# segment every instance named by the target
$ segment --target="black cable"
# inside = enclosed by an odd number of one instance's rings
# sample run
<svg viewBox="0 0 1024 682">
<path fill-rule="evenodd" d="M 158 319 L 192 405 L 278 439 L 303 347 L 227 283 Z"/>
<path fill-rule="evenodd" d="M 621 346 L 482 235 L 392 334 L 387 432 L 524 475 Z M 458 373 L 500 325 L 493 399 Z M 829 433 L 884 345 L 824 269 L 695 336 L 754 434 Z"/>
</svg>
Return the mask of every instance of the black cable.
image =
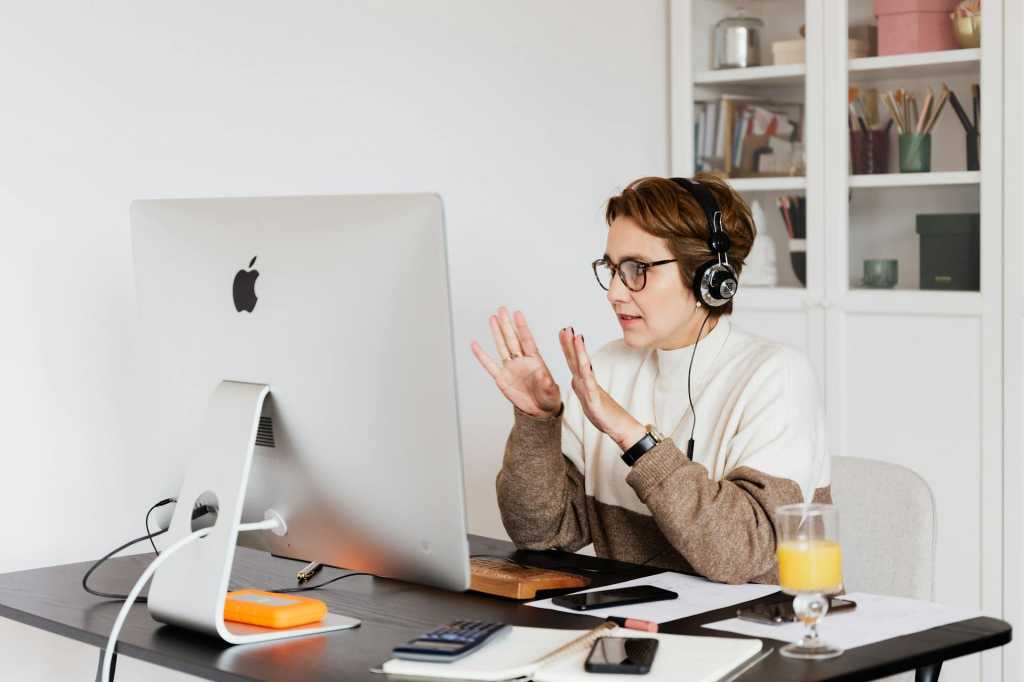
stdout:
<svg viewBox="0 0 1024 682">
<path fill-rule="evenodd" d="M 90 566 L 82 578 L 82 587 L 87 593 L 103 598 L 123 601 L 127 598 L 127 594 L 108 593 L 92 589 L 88 584 L 91 576 L 101 565 L 120 552 L 140 542 L 149 540 L 153 546 L 155 552 L 160 555 L 152 539 L 168 532 L 169 528 L 153 532 L 149 532 L 149 518 L 152 512 L 157 508 L 176 501 L 176 498 L 166 498 L 150 507 L 146 515 L 146 526 L 147 534 L 129 541 L 112 550 Z M 360 575 L 373 576 L 373 574 L 361 572 L 354 572 L 335 577 L 317 584 L 294 588 L 285 588 L 266 590 L 277 593 L 294 593 L 319 589 L 342 579 Z M 193 519 L 198 518 L 215 510 L 207 505 L 199 505 L 193 512 Z M 136 601 L 140 603 L 146 603 L 148 599 L 144 596 L 139 596 Z"/>
<path fill-rule="evenodd" d="M 712 311 L 709 310 L 699 329 L 697 338 L 694 344 L 688 369 L 687 386 L 688 398 L 690 405 L 693 418 L 691 426 L 691 432 L 689 441 L 687 447 L 687 456 L 690 461 L 693 461 L 695 443 L 694 438 L 696 419 L 696 415 L 692 395 L 691 383 L 692 377 L 692 368 L 699 341 L 705 325 L 710 317 Z"/>
<path fill-rule="evenodd" d="M 87 570 L 82 579 L 82 586 L 85 591 L 95 596 L 123 601 L 127 598 L 127 594 L 116 594 L 97 591 L 89 587 L 88 582 L 90 577 L 95 570 L 113 556 L 121 551 L 138 543 L 166 533 L 168 529 L 163 529 L 154 533 L 145 535 L 130 541 L 116 548 L 97 561 Z M 148 599 L 142 595 L 136 600 L 140 603 L 145 603 Z"/>
<path fill-rule="evenodd" d="M 337 581 L 354 576 L 369 576 L 374 577 L 374 574 L 362 572 L 353 572 L 338 576 L 315 585 L 310 585 L 291 588 L 272 589 L 266 591 L 270 592 L 286 594 L 302 592 L 319 589 Z"/>
<path fill-rule="evenodd" d="M 153 540 L 154 535 L 150 532 L 149 521 L 151 513 L 156 509 L 170 503 L 176 503 L 176 498 L 170 497 L 162 500 L 155 504 L 147 511 L 145 519 L 145 526 L 147 535 L 153 548 L 154 554 L 159 555 L 159 551 L 156 546 Z"/>
</svg>

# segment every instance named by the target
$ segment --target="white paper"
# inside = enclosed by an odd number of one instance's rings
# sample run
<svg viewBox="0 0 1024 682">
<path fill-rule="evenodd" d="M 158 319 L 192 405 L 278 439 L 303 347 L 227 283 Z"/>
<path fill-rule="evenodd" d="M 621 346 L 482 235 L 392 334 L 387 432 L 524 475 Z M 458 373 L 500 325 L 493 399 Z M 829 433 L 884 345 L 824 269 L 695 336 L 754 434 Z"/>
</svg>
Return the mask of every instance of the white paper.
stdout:
<svg viewBox="0 0 1024 682">
<path fill-rule="evenodd" d="M 853 601 L 858 605 L 853 611 L 828 615 L 819 622 L 818 629 L 820 638 L 829 644 L 845 649 L 850 649 L 983 615 L 978 612 L 964 608 L 944 606 L 933 602 L 860 593 L 850 593 L 839 597 Z M 792 642 L 800 641 L 806 628 L 801 622 L 775 626 L 746 621 L 735 618 L 705 625 L 703 627 L 757 637 Z"/>
<path fill-rule="evenodd" d="M 691 616 L 755 599 L 777 592 L 779 586 L 754 584 L 729 585 L 712 582 L 706 579 L 673 572 L 667 572 L 655 575 L 583 591 L 577 593 L 602 591 L 638 585 L 652 585 L 676 592 L 679 596 L 675 599 L 639 604 L 583 611 L 579 611 L 554 605 L 551 599 L 537 600 L 526 605 L 577 614 L 593 615 L 600 617 L 613 616 L 638 619 L 661 623 Z"/>
</svg>

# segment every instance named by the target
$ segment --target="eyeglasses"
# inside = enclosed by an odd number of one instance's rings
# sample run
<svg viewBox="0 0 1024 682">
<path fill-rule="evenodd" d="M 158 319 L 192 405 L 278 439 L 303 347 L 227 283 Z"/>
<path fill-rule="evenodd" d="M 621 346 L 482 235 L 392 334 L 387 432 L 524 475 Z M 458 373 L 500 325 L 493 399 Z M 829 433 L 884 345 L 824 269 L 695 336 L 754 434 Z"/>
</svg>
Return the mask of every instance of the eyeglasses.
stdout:
<svg viewBox="0 0 1024 682">
<path fill-rule="evenodd" d="M 601 258 L 592 263 L 593 270 L 599 284 L 606 291 L 610 288 L 613 276 L 618 273 L 619 278 L 628 289 L 634 292 L 642 291 L 646 284 L 646 275 L 649 268 L 668 263 L 676 262 L 676 259 L 663 260 L 651 262 L 645 262 L 628 259 L 616 265 L 606 258 Z"/>
</svg>

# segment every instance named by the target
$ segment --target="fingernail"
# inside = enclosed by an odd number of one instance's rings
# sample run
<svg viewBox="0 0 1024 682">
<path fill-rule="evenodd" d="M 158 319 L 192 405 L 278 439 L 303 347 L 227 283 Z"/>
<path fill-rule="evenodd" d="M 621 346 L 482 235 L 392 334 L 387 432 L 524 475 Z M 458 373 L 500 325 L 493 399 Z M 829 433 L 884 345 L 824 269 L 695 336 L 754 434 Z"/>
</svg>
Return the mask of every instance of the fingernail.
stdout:
<svg viewBox="0 0 1024 682">
<path fill-rule="evenodd" d="M 571 330 L 574 336 L 575 336 L 574 328 L 570 326 L 570 330 Z"/>
</svg>

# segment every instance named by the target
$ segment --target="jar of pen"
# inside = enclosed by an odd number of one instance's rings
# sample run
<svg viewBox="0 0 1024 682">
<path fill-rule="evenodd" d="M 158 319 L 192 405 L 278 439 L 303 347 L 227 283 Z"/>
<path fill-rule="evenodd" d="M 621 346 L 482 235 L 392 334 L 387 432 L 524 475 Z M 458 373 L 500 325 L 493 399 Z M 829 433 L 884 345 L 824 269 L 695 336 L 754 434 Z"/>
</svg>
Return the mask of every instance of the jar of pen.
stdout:
<svg viewBox="0 0 1024 682">
<path fill-rule="evenodd" d="M 972 87 L 974 103 L 974 124 L 968 118 L 955 94 L 944 82 L 939 97 L 929 88 L 919 108 L 916 95 L 903 89 L 883 93 L 883 100 L 899 132 L 900 173 L 927 172 L 931 170 L 931 133 L 948 100 L 952 105 L 964 128 L 966 135 L 966 170 L 979 170 L 977 121 L 980 101 L 979 91 L 976 85 Z"/>
<path fill-rule="evenodd" d="M 892 122 L 887 123 L 884 127 L 880 127 L 877 90 L 867 89 L 862 92 L 858 87 L 850 87 L 849 92 L 850 136 L 850 157 L 853 174 L 874 174 L 887 173 L 889 166 L 889 134 Z"/>
</svg>

